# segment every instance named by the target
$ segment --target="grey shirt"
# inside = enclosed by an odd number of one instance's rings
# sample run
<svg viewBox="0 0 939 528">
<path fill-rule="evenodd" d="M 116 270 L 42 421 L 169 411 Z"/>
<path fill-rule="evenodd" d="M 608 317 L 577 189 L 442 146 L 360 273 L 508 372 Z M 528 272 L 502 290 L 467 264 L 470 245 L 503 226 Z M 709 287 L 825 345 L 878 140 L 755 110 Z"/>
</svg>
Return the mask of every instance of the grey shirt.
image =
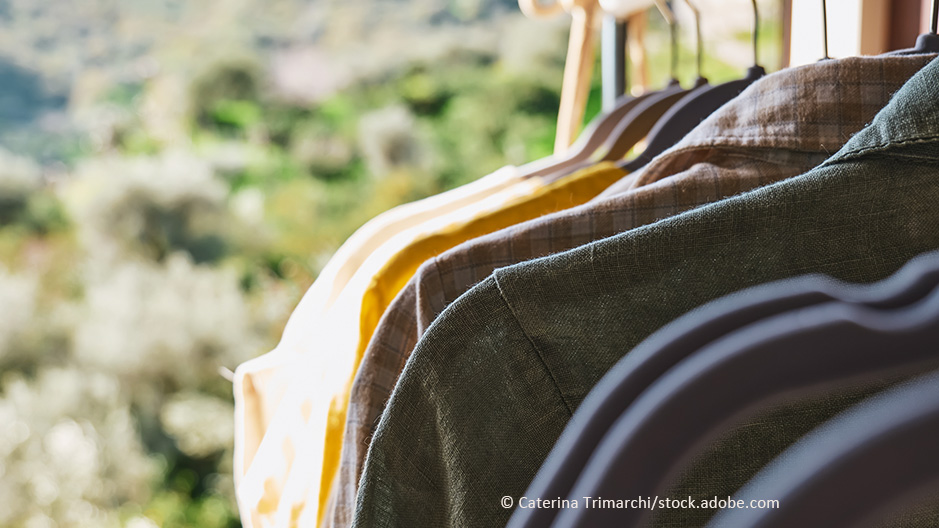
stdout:
<svg viewBox="0 0 939 528">
<path fill-rule="evenodd" d="M 427 331 L 413 352 L 381 418 L 366 459 L 353 526 L 504 526 L 512 510 L 502 507 L 502 497 L 522 494 L 570 417 L 592 387 L 614 363 L 654 330 L 698 305 L 744 287 L 815 271 L 853 282 L 868 282 L 888 276 L 914 255 L 939 247 L 939 103 L 933 88 L 939 85 L 939 62 L 933 61 L 907 83 L 875 119 L 826 162 L 806 174 L 572 250 L 499 270 L 448 307 Z"/>
</svg>

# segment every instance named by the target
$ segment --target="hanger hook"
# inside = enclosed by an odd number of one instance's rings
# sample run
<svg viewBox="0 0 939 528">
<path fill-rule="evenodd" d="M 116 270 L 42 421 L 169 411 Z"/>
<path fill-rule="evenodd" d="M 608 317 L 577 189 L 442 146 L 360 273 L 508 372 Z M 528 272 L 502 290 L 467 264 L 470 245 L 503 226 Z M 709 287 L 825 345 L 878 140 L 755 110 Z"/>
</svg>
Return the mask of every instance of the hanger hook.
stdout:
<svg viewBox="0 0 939 528">
<path fill-rule="evenodd" d="M 931 33 L 935 35 L 939 30 L 939 1 L 935 0 L 932 0 L 931 4 L 932 10 L 932 16 L 930 21 Z"/>
<path fill-rule="evenodd" d="M 677 79 L 678 55 L 678 44 L 677 33 L 678 27 L 677 20 L 674 16 L 666 19 L 669 24 L 671 53 L 670 66 L 670 74 L 672 79 Z"/>
<path fill-rule="evenodd" d="M 828 35 L 827 12 L 827 0 L 821 0 L 822 8 L 822 17 L 823 43 L 824 55 L 823 60 L 830 59 L 828 47 Z"/>
<path fill-rule="evenodd" d="M 690 0 L 684 0 L 687 5 L 692 12 L 695 20 L 696 44 L 696 65 L 698 78 L 702 78 L 702 67 L 703 47 L 703 43 L 701 31 L 700 13 Z"/>
<path fill-rule="evenodd" d="M 754 18 L 754 26 L 752 34 L 753 58 L 754 67 L 755 66 L 759 65 L 758 54 L 759 32 L 760 20 L 757 2 L 756 0 L 751 0 L 752 7 Z"/>
</svg>

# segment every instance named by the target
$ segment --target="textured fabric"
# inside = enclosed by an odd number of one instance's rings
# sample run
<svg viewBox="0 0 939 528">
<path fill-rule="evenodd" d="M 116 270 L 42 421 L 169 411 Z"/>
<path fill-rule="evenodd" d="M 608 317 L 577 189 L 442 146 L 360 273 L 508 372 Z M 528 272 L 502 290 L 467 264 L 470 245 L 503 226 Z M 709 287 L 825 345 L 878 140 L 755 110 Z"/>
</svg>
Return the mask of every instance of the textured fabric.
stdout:
<svg viewBox="0 0 939 528">
<path fill-rule="evenodd" d="M 939 252 L 918 256 L 886 281 L 872 285 L 850 285 L 813 275 L 773 282 L 734 293 L 699 307 L 664 326 L 636 347 L 605 374 L 579 407 L 525 493 L 526 497 L 582 496 L 589 493 L 571 491 L 582 472 L 586 478 L 588 460 L 593 471 L 610 465 L 590 458 L 602 450 L 599 446 L 618 418 L 664 373 L 707 345 L 747 326 L 788 312 L 835 301 L 847 301 L 872 308 L 889 309 L 910 305 L 931 294 L 939 282 Z M 561 509 L 549 507 L 534 509 L 514 509 L 508 528 L 532 528 L 550 525 Z M 672 458 L 655 457 L 650 460 L 656 464 Z"/>
<path fill-rule="evenodd" d="M 625 177 L 619 184 L 629 183 L 632 189 L 627 193 L 519 225 L 461 245 L 426 262 L 385 313 L 367 349 L 352 390 L 339 474 L 324 526 L 345 527 L 351 522 L 358 481 L 370 437 L 399 375 L 419 336 L 444 308 L 496 268 L 555 253 L 641 226 L 719 199 L 805 172 L 823 161 L 876 115 L 896 90 L 930 59 L 922 57 L 896 58 L 853 58 L 788 70 L 765 77 L 696 128 L 673 149 L 654 160 L 644 171 Z M 797 99 L 811 101 L 801 105 L 783 104 Z"/>
<path fill-rule="evenodd" d="M 469 184 L 416 202 L 396 207 L 372 219 L 355 232 L 336 252 L 320 273 L 292 314 L 280 343 L 274 350 L 239 366 L 234 377 L 235 421 L 235 442 L 234 475 L 237 487 L 251 464 L 276 408 L 284 396 L 291 366 L 297 356 L 313 348 L 305 329 L 304 323 L 322 315 L 334 302 L 342 289 L 370 254 L 390 238 L 397 234 L 439 217 L 444 213 L 465 207 L 522 182 L 522 176 L 514 166 L 506 166 Z M 245 525 L 250 528 L 257 515 L 250 506 L 243 504 L 241 510 Z"/>
<path fill-rule="evenodd" d="M 368 344 L 385 310 L 424 261 L 463 242 L 515 224 L 585 203 L 597 195 L 612 183 L 622 178 L 626 174 L 611 163 L 602 163 L 533 190 L 527 195 L 507 203 L 489 214 L 480 215 L 469 221 L 456 224 L 444 224 L 442 228 L 416 240 L 403 251 L 387 262 L 378 273 L 374 274 L 362 297 L 361 308 L 358 312 L 358 341 L 347 349 L 352 352 L 353 366 L 343 374 L 347 381 L 343 389 L 335 394 L 330 412 L 326 440 L 326 460 L 324 464 L 319 507 L 324 507 L 329 497 L 329 491 L 339 467 L 343 435 L 352 383 Z M 348 329 L 343 318 L 330 325 L 336 331 L 345 333 Z M 346 351 L 335 351 L 343 356 Z"/>
<path fill-rule="evenodd" d="M 302 527 L 314 524 L 318 511 L 319 482 L 326 456 L 326 432 L 332 397 L 343 388 L 344 373 L 352 368 L 350 354 L 341 354 L 357 336 L 353 329 L 362 306 L 363 297 L 375 275 L 390 261 L 416 240 L 445 228 L 461 225 L 530 195 L 545 185 L 540 181 L 529 179 L 520 181 L 462 207 L 450 210 L 392 236 L 369 255 L 328 308 L 320 312 L 310 311 L 308 303 L 295 311 L 281 341 L 273 358 L 282 362 L 277 380 L 284 389 L 254 459 L 237 489 L 240 504 L 253 505 L 263 526 L 282 526 L 286 519 L 296 519 Z"/>
<path fill-rule="evenodd" d="M 666 323 L 701 304 L 744 287 L 812 272 L 854 282 L 868 282 L 885 278 L 913 256 L 939 247 L 939 104 L 933 93 L 939 79 L 939 62 L 933 61 L 909 81 L 867 127 L 851 138 L 837 154 L 808 173 L 559 254 L 500 269 L 454 302 L 431 325 L 412 353 L 382 415 L 369 449 L 360 484 L 353 527 L 504 526 L 511 511 L 500 506 L 502 497 L 521 495 L 579 403 L 609 368 L 641 340 Z M 730 464 L 746 463 L 746 459 L 731 459 Z"/>
<path fill-rule="evenodd" d="M 857 57 L 812 64 L 779 72 L 758 81 L 732 101 L 733 112 L 728 112 L 726 107 L 704 121 L 684 138 L 671 152 L 682 151 L 684 145 L 707 146 L 769 147 L 784 150 L 834 153 L 882 108 L 891 94 L 911 76 L 913 71 L 932 59 L 932 55 L 918 55 L 895 61 L 889 56 Z M 599 196 L 597 200 L 642 186 L 649 178 L 629 178 L 612 185 Z M 673 163 L 688 163 L 676 158 Z"/>
<path fill-rule="evenodd" d="M 326 313 L 304 322 L 301 337 L 306 347 L 289 365 L 287 388 L 275 412 L 252 465 L 239 488 L 240 501 L 255 506 L 265 526 L 279 526 L 293 522 L 300 526 L 314 526 L 320 516 L 338 465 L 349 389 L 360 357 L 377 322 L 386 307 L 423 261 L 465 240 L 561 209 L 584 203 L 625 174 L 613 164 L 605 163 L 552 183 L 536 178 L 526 179 L 484 199 L 398 234 L 387 241 L 362 264 Z"/>
</svg>

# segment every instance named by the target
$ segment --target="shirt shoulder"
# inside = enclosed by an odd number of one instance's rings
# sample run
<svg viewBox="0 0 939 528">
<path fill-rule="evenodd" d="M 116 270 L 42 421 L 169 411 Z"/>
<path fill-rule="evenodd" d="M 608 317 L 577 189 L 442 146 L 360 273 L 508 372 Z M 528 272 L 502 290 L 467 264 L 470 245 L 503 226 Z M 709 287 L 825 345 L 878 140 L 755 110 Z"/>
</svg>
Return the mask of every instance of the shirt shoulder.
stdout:
<svg viewBox="0 0 939 528">
<path fill-rule="evenodd" d="M 549 372 L 500 293 L 494 278 L 478 284 L 444 311 L 419 342 L 393 392 L 380 421 L 368 453 L 356 507 L 355 526 L 405 525 L 419 527 L 462 525 L 468 519 L 506 520 L 498 501 L 503 495 L 523 492 L 530 479 L 510 468 L 493 468 L 501 489 L 475 489 L 469 494 L 440 494 L 439 489 L 474 489 L 474 469 L 488 465 L 492 454 L 536 469 L 571 416 Z M 499 413 L 492 413 L 494 403 L 530 419 L 502 421 Z M 473 450 L 452 451 L 466 438 L 474 439 Z M 551 434 L 531 435 L 532 422 Z M 518 445 L 509 438 L 532 438 L 532 444 Z M 408 494 L 399 493 L 399 482 L 407 482 Z M 401 518 L 390 521 L 386 513 L 391 511 Z"/>
</svg>

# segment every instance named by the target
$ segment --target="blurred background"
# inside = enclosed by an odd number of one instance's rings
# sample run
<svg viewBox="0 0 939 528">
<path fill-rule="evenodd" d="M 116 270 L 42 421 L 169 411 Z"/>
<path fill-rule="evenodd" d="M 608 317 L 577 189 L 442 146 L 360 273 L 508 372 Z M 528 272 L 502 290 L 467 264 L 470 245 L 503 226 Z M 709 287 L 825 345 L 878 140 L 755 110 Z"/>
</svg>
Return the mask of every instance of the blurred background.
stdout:
<svg viewBox="0 0 939 528">
<path fill-rule="evenodd" d="M 357 227 L 385 209 L 460 185 L 507 164 L 522 164 L 551 154 L 570 18 L 527 20 L 513 0 L 0 0 L 0 424 L 0 527 L 239 527 L 231 477 L 233 427 L 231 385 L 225 375 L 241 362 L 273 348 L 293 307 L 333 252 Z M 741 76 L 753 57 L 749 46 L 752 18 L 748 1 L 698 0 L 704 41 L 704 74 L 716 83 Z M 660 16 L 649 11 L 644 39 L 648 88 L 661 88 L 668 75 L 668 30 Z M 761 62 L 771 71 L 779 67 L 781 2 L 761 1 Z M 689 85 L 695 77 L 691 15 L 682 2 L 675 3 L 681 25 L 679 78 Z M 586 119 L 600 110 L 599 77 L 597 73 Z"/>
</svg>

